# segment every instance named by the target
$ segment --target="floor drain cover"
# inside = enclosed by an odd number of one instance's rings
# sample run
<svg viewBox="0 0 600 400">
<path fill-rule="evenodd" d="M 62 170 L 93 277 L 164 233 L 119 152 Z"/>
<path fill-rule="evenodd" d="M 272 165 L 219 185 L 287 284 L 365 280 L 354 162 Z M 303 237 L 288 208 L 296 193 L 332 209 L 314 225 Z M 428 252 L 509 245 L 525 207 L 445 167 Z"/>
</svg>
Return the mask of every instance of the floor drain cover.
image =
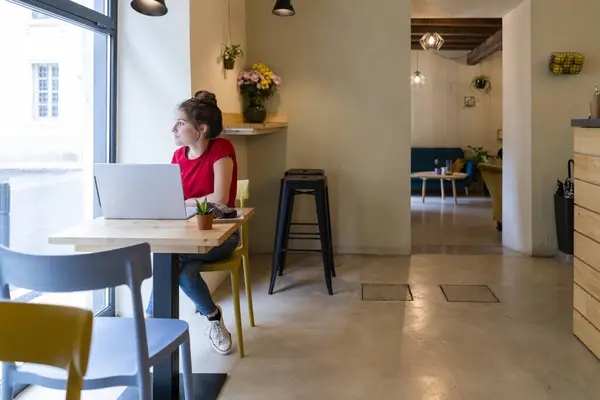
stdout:
<svg viewBox="0 0 600 400">
<path fill-rule="evenodd" d="M 440 285 L 441 290 L 448 302 L 454 302 L 495 303 L 499 303 L 499 300 L 487 285 Z"/>
<path fill-rule="evenodd" d="M 362 284 L 362 301 L 412 301 L 413 297 L 409 285 L 405 284 Z"/>
</svg>

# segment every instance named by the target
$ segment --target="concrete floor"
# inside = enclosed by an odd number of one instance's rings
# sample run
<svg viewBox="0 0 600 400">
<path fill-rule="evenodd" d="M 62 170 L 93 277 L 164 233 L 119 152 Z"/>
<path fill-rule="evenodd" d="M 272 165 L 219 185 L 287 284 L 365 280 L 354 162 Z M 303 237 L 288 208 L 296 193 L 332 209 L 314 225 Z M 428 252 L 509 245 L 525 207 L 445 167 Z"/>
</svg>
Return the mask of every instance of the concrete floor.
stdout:
<svg viewBox="0 0 600 400">
<path fill-rule="evenodd" d="M 224 357 L 212 352 L 204 335 L 205 321 L 197 315 L 186 313 L 182 315 L 190 324 L 195 372 L 228 372 L 229 378 L 220 399 L 332 399 L 489 400 L 598 399 L 600 391 L 600 362 L 573 335 L 571 330 L 572 300 L 572 266 L 552 259 L 531 258 L 508 252 L 493 253 L 500 243 L 491 216 L 490 204 L 483 199 L 474 199 L 467 203 L 459 199 L 459 205 L 435 203 L 432 195 L 422 209 L 413 198 L 413 237 L 418 245 L 437 245 L 443 254 L 418 254 L 408 257 L 336 256 L 338 278 L 334 278 L 334 296 L 327 296 L 320 258 L 315 255 L 290 257 L 284 276 L 278 279 L 274 296 L 267 295 L 271 256 L 252 255 L 254 305 L 257 327 L 249 328 L 246 309 L 242 308 L 246 357 L 240 360 L 236 353 Z M 438 285 L 487 285 L 498 298 L 500 303 L 448 303 Z M 409 284 L 414 300 L 406 302 L 377 302 L 361 300 L 361 286 L 365 283 Z M 229 282 L 214 295 L 223 310 L 228 327 L 235 332 Z M 83 400 L 116 398 L 121 389 L 105 391 L 84 392 Z M 46 390 L 35 389 L 19 399 L 53 399 Z"/>
<path fill-rule="evenodd" d="M 267 296 L 269 257 L 255 256 L 253 260 L 255 305 L 257 328 L 245 328 L 246 359 L 240 360 L 235 356 L 221 357 L 212 353 L 200 335 L 200 329 L 194 325 L 196 371 L 229 371 L 230 377 L 221 399 L 515 399 L 598 399 L 600 363 L 571 333 L 572 268 L 555 260 L 501 255 L 424 255 L 409 257 L 337 257 L 338 275 L 334 282 L 335 296 L 329 297 L 326 293 L 319 261 L 316 257 L 297 258 L 277 284 L 278 294 Z M 442 293 L 438 284 L 487 284 L 501 303 L 448 303 Z M 361 283 L 409 283 L 414 297 L 413 302 L 361 302 Z M 233 328 L 228 289 L 219 291 L 230 327 Z"/>
</svg>

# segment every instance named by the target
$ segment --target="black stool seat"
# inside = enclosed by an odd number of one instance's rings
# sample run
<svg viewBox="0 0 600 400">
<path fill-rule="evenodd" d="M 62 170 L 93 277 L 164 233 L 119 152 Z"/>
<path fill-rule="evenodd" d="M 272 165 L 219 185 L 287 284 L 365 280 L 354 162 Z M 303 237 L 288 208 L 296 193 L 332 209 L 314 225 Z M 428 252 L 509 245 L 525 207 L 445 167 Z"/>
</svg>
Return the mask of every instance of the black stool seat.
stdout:
<svg viewBox="0 0 600 400">
<path fill-rule="evenodd" d="M 323 170 L 298 169 L 286 171 L 281 181 L 273 260 L 269 293 L 272 295 L 277 276 L 283 274 L 287 253 L 294 252 L 321 252 L 322 256 L 327 289 L 329 294 L 333 295 L 332 282 L 332 276 L 335 277 L 334 263 L 327 180 Z M 292 222 L 295 195 L 314 195 L 317 214 L 317 223 L 297 223 Z M 288 247 L 289 239 L 296 240 L 320 240 L 321 250 L 292 248 Z M 295 225 L 318 226 L 318 232 L 292 232 L 291 227 Z M 322 171 L 317 173 L 297 174 L 293 171 Z"/>
<path fill-rule="evenodd" d="M 320 175 L 324 176 L 325 174 L 323 169 L 290 169 L 285 172 L 285 176 L 292 175 Z"/>
</svg>

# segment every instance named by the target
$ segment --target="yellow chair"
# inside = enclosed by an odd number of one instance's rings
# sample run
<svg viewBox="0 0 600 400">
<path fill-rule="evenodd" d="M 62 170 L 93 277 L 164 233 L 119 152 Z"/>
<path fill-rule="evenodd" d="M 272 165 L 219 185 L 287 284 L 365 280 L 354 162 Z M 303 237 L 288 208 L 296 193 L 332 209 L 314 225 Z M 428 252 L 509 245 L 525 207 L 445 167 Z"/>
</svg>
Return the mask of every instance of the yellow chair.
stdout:
<svg viewBox="0 0 600 400">
<path fill-rule="evenodd" d="M 483 179 L 490 193 L 492 201 L 493 216 L 493 220 L 496 221 L 498 231 L 502 231 L 502 166 L 486 163 L 478 163 L 478 169 L 480 170 Z"/>
<path fill-rule="evenodd" d="M 250 323 L 251 328 L 255 326 L 254 319 L 250 275 L 250 271 L 248 241 L 248 229 L 247 222 L 242 224 L 240 244 L 231 257 L 225 260 L 203 264 L 202 272 L 227 271 L 230 273 L 231 279 L 238 346 L 238 351 L 240 358 L 244 357 L 243 337 L 242 332 L 241 314 L 239 294 L 239 267 L 243 267 L 244 276 Z M 238 180 L 236 199 L 239 203 L 240 207 L 244 208 L 249 197 L 249 180 Z"/>
<path fill-rule="evenodd" d="M 12 399 L 12 395 L 14 384 L 12 377 L 16 362 L 32 363 L 57 367 L 66 370 L 68 374 L 66 389 L 66 400 L 79 400 L 83 384 L 83 378 L 87 371 L 91 343 L 93 316 L 90 311 L 77 308 L 51 305 L 10 302 L 0 302 L 0 320 L 2 324 L 0 331 L 0 358 L 4 363 L 2 381 L 2 399 Z"/>
</svg>

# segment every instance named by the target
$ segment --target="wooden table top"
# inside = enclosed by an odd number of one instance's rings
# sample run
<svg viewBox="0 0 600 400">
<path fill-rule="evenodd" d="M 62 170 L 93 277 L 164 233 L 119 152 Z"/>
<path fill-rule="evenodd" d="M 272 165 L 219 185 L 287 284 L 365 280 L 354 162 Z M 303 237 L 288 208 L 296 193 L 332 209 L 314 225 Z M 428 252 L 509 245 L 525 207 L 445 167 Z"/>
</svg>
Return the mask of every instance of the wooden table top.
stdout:
<svg viewBox="0 0 600 400">
<path fill-rule="evenodd" d="M 97 251 L 121 247 L 146 242 L 150 244 L 152 252 L 161 253 L 205 253 L 224 242 L 235 231 L 254 214 L 254 208 L 242 208 L 244 219 L 229 223 L 222 222 L 213 224 L 213 229 L 208 231 L 201 231 L 197 229 L 195 217 L 185 220 L 122 220 L 98 218 L 81 224 L 50 236 L 49 244 L 74 245 L 76 251 Z"/>
<path fill-rule="evenodd" d="M 436 179 L 455 180 L 464 179 L 468 176 L 466 173 L 456 172 L 451 175 L 440 174 L 436 174 L 432 171 L 430 172 L 419 172 L 411 174 L 411 177 L 425 179 Z"/>
</svg>

